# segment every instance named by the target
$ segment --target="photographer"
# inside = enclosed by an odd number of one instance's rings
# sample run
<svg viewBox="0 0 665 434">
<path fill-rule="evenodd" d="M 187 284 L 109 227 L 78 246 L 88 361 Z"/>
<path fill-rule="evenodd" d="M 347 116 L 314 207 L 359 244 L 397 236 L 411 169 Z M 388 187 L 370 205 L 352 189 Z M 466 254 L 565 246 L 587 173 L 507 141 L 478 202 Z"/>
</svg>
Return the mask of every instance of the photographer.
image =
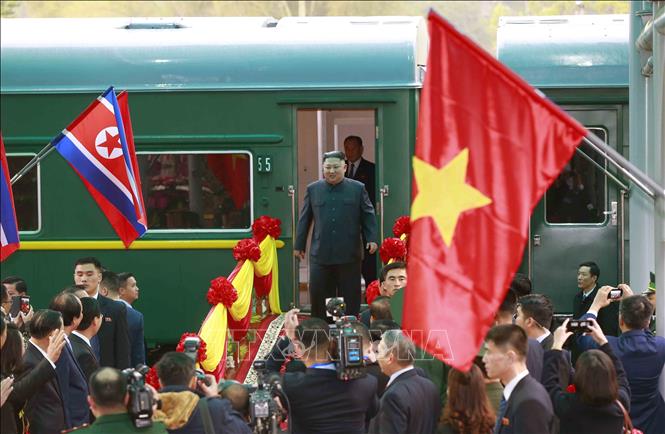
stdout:
<svg viewBox="0 0 665 434">
<path fill-rule="evenodd" d="M 165 353 L 155 367 L 162 388 L 159 393 L 159 397 L 162 402 L 162 409 L 156 413 L 158 419 L 163 420 L 170 434 L 190 434 L 252 433 L 249 427 L 239 414 L 233 410 L 229 401 L 218 396 L 216 383 L 213 376 L 206 376 L 214 381 L 207 386 L 205 382 L 197 379 L 194 360 L 184 353 L 178 352 Z"/>
<path fill-rule="evenodd" d="M 361 434 L 365 432 L 366 417 L 373 417 L 378 409 L 378 400 L 376 396 L 377 380 L 372 375 L 345 381 L 338 379 L 336 367 L 330 355 L 329 327 L 326 321 L 318 318 L 310 318 L 297 325 L 294 344 L 302 355 L 301 359 L 307 368 L 306 372 L 287 372 L 283 379 L 283 387 L 291 406 L 291 422 L 292 432 L 296 434 L 317 433 Z"/>
<path fill-rule="evenodd" d="M 90 378 L 90 393 L 88 400 L 90 408 L 96 419 L 91 426 L 81 431 L 87 434 L 125 434 L 132 433 L 155 434 L 166 434 L 165 426 L 158 422 L 154 422 L 151 427 L 136 428 L 128 414 L 127 407 L 129 400 L 129 395 L 127 391 L 127 377 L 117 369 L 106 367 L 95 371 Z"/>
</svg>

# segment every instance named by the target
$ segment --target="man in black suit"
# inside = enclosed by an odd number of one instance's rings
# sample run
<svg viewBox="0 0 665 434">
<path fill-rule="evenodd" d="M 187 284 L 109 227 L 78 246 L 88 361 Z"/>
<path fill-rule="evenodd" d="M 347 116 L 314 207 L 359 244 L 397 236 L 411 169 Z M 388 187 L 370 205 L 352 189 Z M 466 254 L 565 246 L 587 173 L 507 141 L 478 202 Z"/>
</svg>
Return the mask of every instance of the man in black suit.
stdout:
<svg viewBox="0 0 665 434">
<path fill-rule="evenodd" d="M 518 326 L 511 324 L 506 324 L 492 327 L 486 337 L 487 351 L 483 357 L 483 361 L 489 378 L 498 378 L 504 385 L 503 395 L 500 403 L 494 434 L 549 434 L 554 432 L 554 415 L 551 400 L 543 386 L 529 374 L 526 365 L 527 350 L 528 346 L 526 333 Z"/>
<path fill-rule="evenodd" d="M 93 372 L 99 368 L 99 363 L 95 355 L 91 345 L 91 340 L 98 332 L 102 323 L 102 314 L 96 299 L 89 297 L 83 297 L 81 301 L 83 313 L 83 317 L 77 329 L 73 331 L 69 338 L 76 359 L 84 373 L 86 380 L 88 380 Z"/>
<path fill-rule="evenodd" d="M 364 186 L 375 209 L 376 209 L 375 193 L 375 164 L 367 160 L 362 157 L 364 149 L 362 139 L 358 136 L 352 135 L 345 138 L 344 143 L 344 149 L 347 159 L 347 166 L 346 177 L 361 182 Z M 362 264 L 362 272 L 366 285 L 376 279 L 376 254 L 371 254 L 365 253 Z"/>
<path fill-rule="evenodd" d="M 61 292 L 51 302 L 49 308 L 61 313 L 67 342 L 62 355 L 56 364 L 56 371 L 65 409 L 66 424 L 68 428 L 79 427 L 90 422 L 90 413 L 87 403 L 88 389 L 87 378 L 78 363 L 74 354 L 71 343 L 68 337 L 80 324 L 82 317 L 82 308 L 81 301 L 73 293 Z"/>
<path fill-rule="evenodd" d="M 26 416 L 30 424 L 30 433 L 35 434 L 58 434 L 66 428 L 65 413 L 62 393 L 57 378 L 54 374 L 51 379 L 36 393 L 29 398 L 24 408 Z M 56 368 L 53 355 L 48 354 L 50 342 L 59 336 L 62 340 L 63 324 L 61 313 L 50 310 L 40 310 L 35 313 L 29 326 L 31 337 L 23 359 L 24 371 L 28 372 L 37 368 L 43 360 L 47 360 L 55 372 Z"/>
<path fill-rule="evenodd" d="M 377 226 L 373 207 L 362 183 L 344 177 L 346 166 L 344 153 L 336 151 L 323 154 L 324 179 L 308 185 L 298 223 L 294 254 L 297 258 L 304 259 L 309 227 L 313 223 L 312 239 L 310 254 L 310 275 L 309 286 L 313 317 L 326 318 L 325 299 L 337 296 L 343 296 L 346 303 L 348 315 L 358 316 L 360 307 L 361 289 L 360 290 L 362 253 L 361 234 L 366 242 L 364 247 L 372 254 L 377 250 Z"/>
<path fill-rule="evenodd" d="M 551 326 L 553 315 L 553 305 L 551 301 L 547 296 L 540 294 L 529 294 L 519 298 L 517 304 L 515 316 L 515 324 L 521 327 L 530 339 L 534 339 L 538 341 L 545 351 L 552 349 L 553 336 L 549 329 Z"/>
<path fill-rule="evenodd" d="M 302 360 L 307 368 L 306 372 L 287 372 L 283 379 L 283 387 L 291 406 L 292 430 L 294 434 L 316 433 L 327 434 L 365 434 L 365 425 L 367 420 L 375 415 L 378 407 L 378 398 L 376 397 L 377 381 L 375 377 L 370 375 L 361 378 L 345 381 L 338 379 L 335 365 L 329 354 L 329 326 L 323 319 L 311 318 L 304 321 L 296 327 L 296 339 L 294 343 L 303 355 Z"/>
<path fill-rule="evenodd" d="M 369 433 L 374 434 L 404 434 L 415 433 L 430 434 L 436 431 L 441 405 L 437 387 L 428 379 L 418 374 L 414 367 L 416 348 L 412 341 L 399 330 L 389 330 L 383 334 L 379 347 L 378 359 L 382 372 L 389 377 L 385 392 L 381 398 L 378 415 L 371 421 Z"/>
<path fill-rule="evenodd" d="M 125 306 L 121 303 L 116 302 L 100 294 L 100 286 L 102 279 L 102 267 L 100 261 L 93 257 L 80 258 L 75 262 L 74 279 L 76 285 L 84 285 L 87 295 L 98 300 L 104 318 L 98 335 L 90 341 L 101 366 L 110 366 L 119 369 L 124 369 L 130 366 L 130 346 L 126 310 Z"/>
<path fill-rule="evenodd" d="M 575 294 L 573 301 L 573 318 L 579 318 L 589 310 L 599 289 L 598 282 L 600 271 L 598 265 L 593 262 L 585 262 L 579 265 L 577 275 L 577 284 L 580 291 Z M 597 321 L 606 336 L 618 336 L 620 331 L 618 325 L 619 303 L 613 303 L 606 309 L 600 312 Z"/>
<path fill-rule="evenodd" d="M 139 288 L 135 277 L 132 273 L 124 272 L 118 274 L 119 285 L 117 294 L 118 298 L 113 298 L 125 304 L 127 312 L 127 317 L 131 350 L 131 365 L 135 366 L 146 363 L 145 356 L 144 328 L 144 321 L 143 314 L 134 308 L 133 304 L 139 297 Z"/>
</svg>

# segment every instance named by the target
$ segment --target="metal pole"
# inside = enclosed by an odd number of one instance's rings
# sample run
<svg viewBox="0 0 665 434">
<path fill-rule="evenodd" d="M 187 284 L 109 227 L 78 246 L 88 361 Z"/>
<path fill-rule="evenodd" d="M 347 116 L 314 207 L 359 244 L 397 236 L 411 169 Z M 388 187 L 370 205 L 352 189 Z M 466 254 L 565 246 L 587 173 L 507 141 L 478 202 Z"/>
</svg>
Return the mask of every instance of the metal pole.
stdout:
<svg viewBox="0 0 665 434">
<path fill-rule="evenodd" d="M 29 162 L 12 177 L 10 181 L 11 185 L 13 185 L 19 180 L 27 173 L 47 156 L 55 148 L 53 144 L 54 141 L 58 141 L 56 140 L 50 142 L 33 157 Z"/>
</svg>

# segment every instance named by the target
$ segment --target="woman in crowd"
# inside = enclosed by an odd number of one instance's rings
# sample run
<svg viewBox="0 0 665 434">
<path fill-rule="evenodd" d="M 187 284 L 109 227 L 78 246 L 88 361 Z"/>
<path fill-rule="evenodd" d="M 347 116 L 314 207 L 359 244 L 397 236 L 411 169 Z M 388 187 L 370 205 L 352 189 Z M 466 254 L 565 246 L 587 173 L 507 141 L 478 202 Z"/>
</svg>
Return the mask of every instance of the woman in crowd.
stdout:
<svg viewBox="0 0 665 434">
<path fill-rule="evenodd" d="M 54 369 L 48 360 L 43 360 L 35 369 L 28 372 L 22 372 L 22 360 L 25 349 L 23 338 L 16 325 L 9 323 L 7 327 L 6 339 L 0 351 L 0 364 L 2 379 L 12 376 L 18 376 L 13 383 L 13 390 L 1 409 L 0 433 L 5 434 L 23 433 L 23 421 L 18 418 L 19 413 L 28 399 L 56 374 Z M 51 338 L 47 353 L 50 360 L 54 363 L 58 360 L 65 343 L 64 332 L 60 331 Z"/>
<path fill-rule="evenodd" d="M 448 398 L 442 414 L 439 433 L 444 434 L 488 434 L 492 432 L 495 421 L 495 415 L 487 396 L 484 377 L 480 368 L 475 363 L 467 374 L 455 369 L 451 369 L 448 376 Z"/>
<path fill-rule="evenodd" d="M 573 333 L 566 331 L 567 321 L 555 331 L 552 349 L 545 353 L 543 375 L 543 383 L 551 398 L 554 410 L 560 421 L 560 434 L 622 434 L 624 423 L 623 407 L 629 412 L 630 389 L 622 363 L 614 354 L 599 325 L 593 319 L 588 333 L 599 346 L 600 350 L 588 350 L 581 354 L 576 363 L 573 381 L 574 393 L 563 391 L 561 384 L 568 384 L 567 373 L 571 371 L 569 362 L 561 350 L 564 343 Z"/>
</svg>

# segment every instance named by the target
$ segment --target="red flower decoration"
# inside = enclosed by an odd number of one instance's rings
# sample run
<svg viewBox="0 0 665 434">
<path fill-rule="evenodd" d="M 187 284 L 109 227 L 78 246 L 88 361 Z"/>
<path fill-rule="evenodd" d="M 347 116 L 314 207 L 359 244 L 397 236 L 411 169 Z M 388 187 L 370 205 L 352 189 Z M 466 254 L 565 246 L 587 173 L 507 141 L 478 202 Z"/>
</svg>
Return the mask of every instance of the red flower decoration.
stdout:
<svg viewBox="0 0 665 434">
<path fill-rule="evenodd" d="M 406 215 L 398 218 L 395 222 L 393 226 L 393 234 L 398 238 L 405 234 L 408 235 L 410 232 L 410 217 Z"/>
<path fill-rule="evenodd" d="M 278 219 L 263 215 L 256 219 L 252 225 L 252 230 L 254 239 L 259 243 L 264 240 L 266 236 L 270 236 L 276 240 L 281 234 L 281 221 Z"/>
<path fill-rule="evenodd" d="M 157 390 L 159 390 L 160 386 L 158 376 L 155 368 L 151 367 L 145 376 L 145 382 L 153 387 Z"/>
<path fill-rule="evenodd" d="M 200 346 L 198 350 L 197 358 L 197 362 L 200 363 L 207 359 L 206 348 L 206 343 L 198 334 L 194 333 L 183 333 L 177 346 L 176 349 L 177 352 L 184 352 L 184 343 L 186 338 L 190 337 L 194 337 L 199 338 L 200 342 Z"/>
<path fill-rule="evenodd" d="M 392 259 L 399 261 L 403 261 L 406 257 L 407 253 L 406 243 L 398 238 L 385 238 L 380 248 L 379 252 L 382 262 L 385 264 L 389 262 Z"/>
<path fill-rule="evenodd" d="M 238 243 L 233 249 L 233 256 L 236 261 L 243 261 L 248 259 L 252 261 L 258 261 L 261 255 L 261 251 L 259 246 L 257 242 L 251 238 L 240 240 Z"/>
<path fill-rule="evenodd" d="M 380 295 L 379 285 L 379 280 L 374 280 L 367 286 L 366 291 L 366 300 L 368 305 L 372 303 L 376 297 Z"/>
<path fill-rule="evenodd" d="M 576 388 L 574 384 L 571 384 L 567 386 L 566 391 L 569 393 L 576 393 Z"/>
<path fill-rule="evenodd" d="M 228 281 L 226 277 L 218 277 L 211 281 L 211 286 L 207 293 L 207 299 L 210 305 L 214 306 L 220 303 L 224 304 L 229 309 L 237 299 L 238 295 L 236 290 L 232 284 Z"/>
</svg>

